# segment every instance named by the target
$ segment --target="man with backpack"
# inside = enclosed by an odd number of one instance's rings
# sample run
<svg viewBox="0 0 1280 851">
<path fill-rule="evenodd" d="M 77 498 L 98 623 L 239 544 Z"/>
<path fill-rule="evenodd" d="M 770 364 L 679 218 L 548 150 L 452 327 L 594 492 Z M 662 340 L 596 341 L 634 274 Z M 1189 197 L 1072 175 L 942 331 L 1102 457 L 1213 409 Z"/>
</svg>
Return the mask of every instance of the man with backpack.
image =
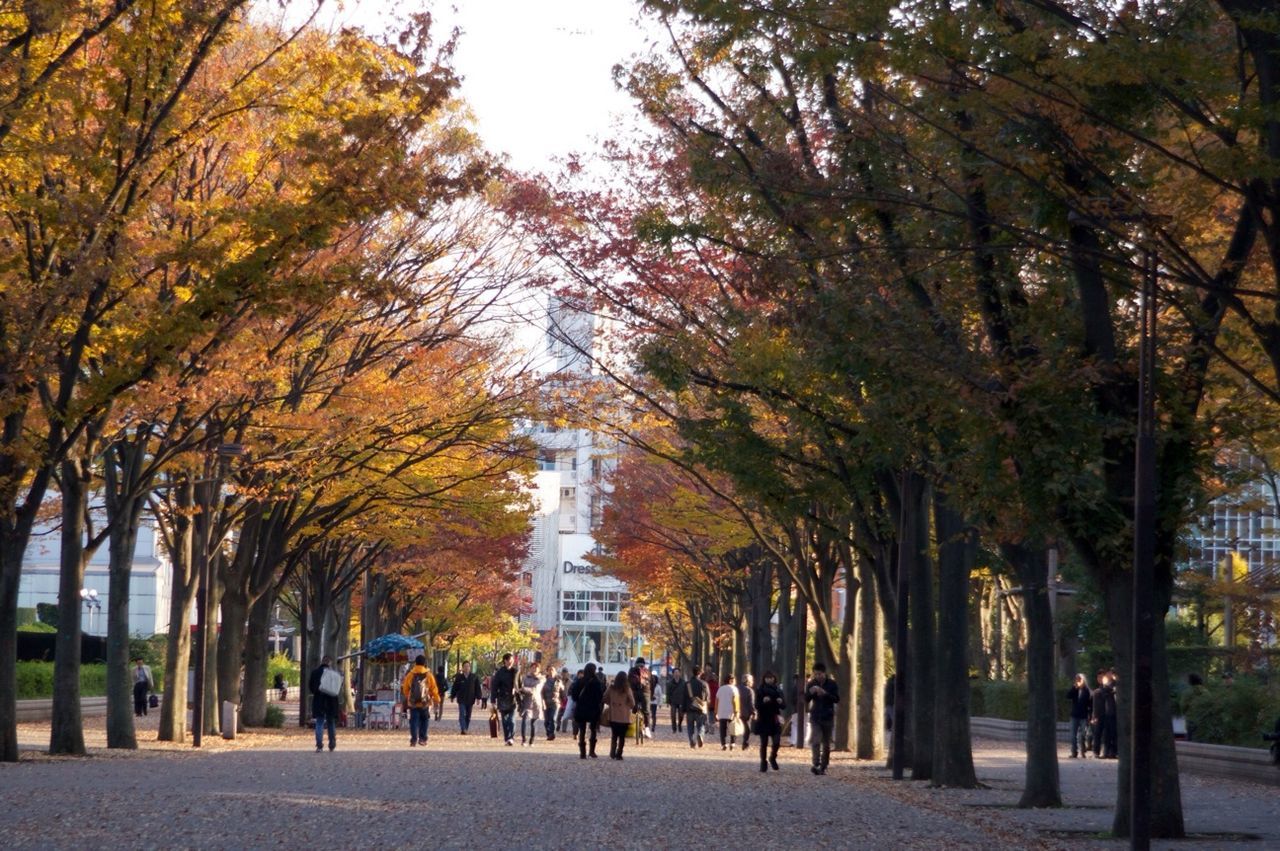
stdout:
<svg viewBox="0 0 1280 851">
<path fill-rule="evenodd" d="M 406 674 L 401 684 L 405 707 L 409 712 L 411 747 L 421 744 L 425 746 L 427 742 L 431 708 L 441 700 L 434 676 L 426 666 L 426 657 L 420 653 L 416 658 L 414 664 Z"/>
</svg>

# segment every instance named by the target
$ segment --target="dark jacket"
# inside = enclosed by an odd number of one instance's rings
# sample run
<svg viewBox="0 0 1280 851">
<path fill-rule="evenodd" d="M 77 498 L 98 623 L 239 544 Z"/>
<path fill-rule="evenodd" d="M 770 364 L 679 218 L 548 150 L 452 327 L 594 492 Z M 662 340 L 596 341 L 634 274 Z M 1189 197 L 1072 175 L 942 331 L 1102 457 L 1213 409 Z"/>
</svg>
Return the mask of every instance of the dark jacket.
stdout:
<svg viewBox="0 0 1280 851">
<path fill-rule="evenodd" d="M 516 675 L 516 669 L 499 667 L 492 676 L 491 683 L 491 693 L 497 707 L 501 711 L 513 711 L 515 704 L 514 696 Z"/>
<path fill-rule="evenodd" d="M 553 717 L 558 710 L 563 692 L 563 684 L 558 676 L 549 676 L 545 681 L 542 688 L 541 698 L 543 702 L 544 710 Z"/>
<path fill-rule="evenodd" d="M 756 718 L 757 729 L 760 735 L 767 735 L 781 731 L 781 724 L 780 717 L 785 708 L 785 701 L 782 691 L 776 684 L 772 685 L 763 682 L 756 691 L 754 703 L 754 710 Z"/>
<path fill-rule="evenodd" d="M 688 712 L 694 712 L 699 711 L 705 714 L 711 707 L 711 694 L 708 684 L 699 678 L 695 677 L 687 681 L 681 690 L 684 694 L 682 707 Z M 695 707 L 694 702 L 695 698 L 702 700 L 704 704 L 701 709 Z"/>
<path fill-rule="evenodd" d="M 738 684 L 737 687 L 739 694 L 740 716 L 744 722 L 748 722 L 755 714 L 755 709 L 754 705 L 755 695 L 754 690 L 750 687 L 743 684 Z"/>
<path fill-rule="evenodd" d="M 1108 685 L 1098 687 L 1092 693 L 1092 715 L 1094 719 L 1107 718 L 1116 718 L 1117 710 L 1114 687 Z"/>
<path fill-rule="evenodd" d="M 820 723 L 833 722 L 835 717 L 835 706 L 839 701 L 839 689 L 833 677 L 827 676 L 822 683 L 812 680 L 807 683 L 805 689 L 805 699 L 809 707 L 809 720 L 814 723 Z M 814 686 L 820 689 L 818 694 L 809 693 Z"/>
<path fill-rule="evenodd" d="M 580 723 L 598 723 L 603 709 L 604 701 L 605 687 L 596 677 L 586 677 L 581 680 L 576 680 L 570 687 L 570 696 L 575 700 L 573 719 Z"/>
<path fill-rule="evenodd" d="M 329 666 L 322 665 L 313 670 L 309 678 L 309 691 L 313 697 L 312 704 L 312 715 L 316 717 L 322 716 L 337 719 L 339 712 L 338 697 L 322 693 L 319 689 L 322 673 Z"/>
<path fill-rule="evenodd" d="M 683 692 L 685 681 L 683 677 L 677 678 L 673 676 L 668 676 L 664 685 L 665 699 L 666 703 L 680 709 L 683 704 L 677 701 L 676 695 L 676 691 Z"/>
<path fill-rule="evenodd" d="M 1092 705 L 1092 695 L 1087 685 L 1078 687 L 1073 685 L 1067 692 L 1066 696 L 1071 705 L 1070 717 L 1078 719 L 1089 719 Z"/>
<path fill-rule="evenodd" d="M 481 682 L 475 673 L 467 674 L 458 673 L 455 677 L 452 686 L 451 695 L 460 706 L 472 706 L 480 699 L 481 689 Z"/>
</svg>

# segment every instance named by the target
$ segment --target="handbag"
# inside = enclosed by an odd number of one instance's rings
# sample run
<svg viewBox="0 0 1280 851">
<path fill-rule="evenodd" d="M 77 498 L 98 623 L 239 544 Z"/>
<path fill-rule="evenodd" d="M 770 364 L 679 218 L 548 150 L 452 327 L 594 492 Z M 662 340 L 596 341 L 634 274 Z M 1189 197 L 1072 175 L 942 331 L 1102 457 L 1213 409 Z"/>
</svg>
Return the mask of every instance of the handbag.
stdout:
<svg viewBox="0 0 1280 851">
<path fill-rule="evenodd" d="M 732 721 L 732 734 L 735 736 L 742 736 L 745 729 L 743 722 L 740 718 L 735 717 Z"/>
<path fill-rule="evenodd" d="M 338 671 L 332 668 L 325 668 L 321 674 L 318 691 L 326 695 L 335 697 L 339 695 L 342 686 L 343 678 L 342 674 Z"/>
<path fill-rule="evenodd" d="M 490 713 L 489 722 L 489 727 L 491 738 L 498 738 L 498 729 L 499 715 L 497 709 L 492 709 Z"/>
</svg>

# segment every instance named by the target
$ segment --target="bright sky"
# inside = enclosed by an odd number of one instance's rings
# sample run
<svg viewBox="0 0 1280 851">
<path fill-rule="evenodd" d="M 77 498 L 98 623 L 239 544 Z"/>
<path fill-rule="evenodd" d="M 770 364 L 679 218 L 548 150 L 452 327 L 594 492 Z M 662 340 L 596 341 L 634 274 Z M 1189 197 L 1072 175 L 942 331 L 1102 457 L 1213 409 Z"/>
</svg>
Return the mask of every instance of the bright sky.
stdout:
<svg viewBox="0 0 1280 851">
<path fill-rule="evenodd" d="M 639 29 L 637 4 L 632 0 L 413 0 L 397 3 L 392 0 L 346 0 L 338 14 L 342 20 L 362 25 L 372 33 L 382 32 L 392 21 L 389 10 L 400 16 L 422 7 L 433 12 L 443 32 L 456 25 L 463 31 L 454 65 L 464 79 L 460 94 L 476 114 L 478 131 L 490 149 L 508 154 L 512 166 L 520 170 L 550 169 L 555 158 L 594 147 L 594 138 L 606 138 L 618 132 L 614 120 L 631 115 L 630 100 L 613 85 L 612 67 L 644 49 L 653 36 Z"/>
</svg>

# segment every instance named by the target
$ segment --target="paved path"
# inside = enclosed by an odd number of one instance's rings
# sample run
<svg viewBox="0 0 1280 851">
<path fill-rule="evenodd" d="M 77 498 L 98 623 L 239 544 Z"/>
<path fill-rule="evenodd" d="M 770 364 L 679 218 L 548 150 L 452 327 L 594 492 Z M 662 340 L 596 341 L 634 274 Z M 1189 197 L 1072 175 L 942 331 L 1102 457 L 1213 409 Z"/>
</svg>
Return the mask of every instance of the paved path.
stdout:
<svg viewBox="0 0 1280 851">
<path fill-rule="evenodd" d="M 1001 743 L 980 743 L 979 773 L 991 788 L 974 792 L 931 790 L 920 784 L 891 782 L 883 768 L 838 757 L 828 777 L 812 777 L 803 753 L 783 749 L 782 771 L 760 775 L 754 755 L 722 752 L 716 744 L 697 751 L 667 732 L 643 748 L 629 745 L 624 763 L 610 761 L 603 741 L 600 759 L 581 761 L 566 735 L 530 748 L 506 747 L 488 738 L 486 718 L 479 713 L 471 736 L 461 737 L 450 717 L 434 723 L 428 747 L 409 749 L 405 732 L 339 730 L 338 751 L 315 753 L 312 736 L 296 727 L 226 743 L 214 739 L 204 754 L 185 747 L 122 753 L 93 748 L 89 759 L 50 758 L 31 752 L 17 765 L 0 765 L 0 847 L 258 848 L 263 847 L 399 848 L 406 847 L 682 848 L 692 830 L 698 847 L 923 848 L 931 849 L 1116 848 L 1125 844 L 1097 839 L 1111 821 L 1108 807 L 1114 763 L 1063 762 L 1064 789 L 1073 809 L 1031 813 L 1009 809 L 1021 772 L 1018 750 Z M 1280 848 L 1280 797 L 1264 787 L 1217 783 L 1184 786 L 1190 830 L 1218 834 L 1159 848 Z M 24 727 L 23 744 L 34 749 L 47 746 L 38 727 Z M 1225 833 L 1258 833 L 1258 841 L 1236 842 Z"/>
</svg>

